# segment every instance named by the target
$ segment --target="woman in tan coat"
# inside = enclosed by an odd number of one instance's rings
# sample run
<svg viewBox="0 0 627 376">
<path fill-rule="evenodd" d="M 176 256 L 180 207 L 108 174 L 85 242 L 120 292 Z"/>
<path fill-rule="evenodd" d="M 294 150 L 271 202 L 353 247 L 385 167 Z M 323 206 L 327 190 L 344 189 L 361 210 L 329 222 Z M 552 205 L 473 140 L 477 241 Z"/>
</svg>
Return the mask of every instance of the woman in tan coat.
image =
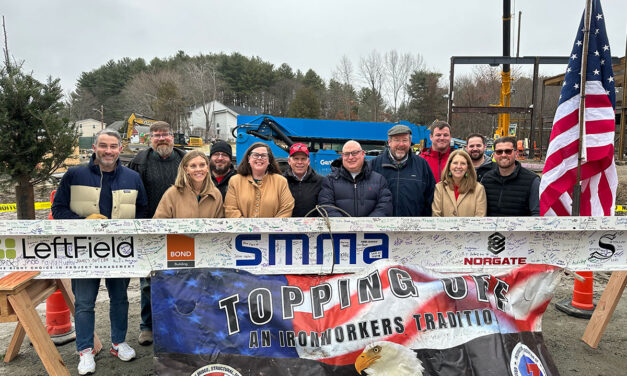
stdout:
<svg viewBox="0 0 627 376">
<path fill-rule="evenodd" d="M 197 151 L 190 151 L 184 155 L 178 169 L 177 177 L 174 184 L 165 192 L 160 201 L 153 218 L 224 218 L 224 210 L 220 191 L 215 187 L 209 174 L 209 160 L 203 152 Z"/>
<path fill-rule="evenodd" d="M 450 154 L 446 165 L 442 173 L 441 181 L 436 184 L 433 202 L 432 206 L 433 216 L 442 217 L 470 217 L 485 216 L 487 205 L 484 187 L 476 181 L 476 173 L 469 155 L 464 151 L 460 149 Z"/>
<path fill-rule="evenodd" d="M 238 218 L 291 217 L 294 206 L 294 199 L 289 189 L 287 180 L 281 175 L 279 167 L 270 149 L 266 144 L 258 142 L 252 145 L 246 152 L 238 168 L 238 175 L 233 176 L 230 180 L 225 199 L 225 213 L 227 218 Z"/>
</svg>

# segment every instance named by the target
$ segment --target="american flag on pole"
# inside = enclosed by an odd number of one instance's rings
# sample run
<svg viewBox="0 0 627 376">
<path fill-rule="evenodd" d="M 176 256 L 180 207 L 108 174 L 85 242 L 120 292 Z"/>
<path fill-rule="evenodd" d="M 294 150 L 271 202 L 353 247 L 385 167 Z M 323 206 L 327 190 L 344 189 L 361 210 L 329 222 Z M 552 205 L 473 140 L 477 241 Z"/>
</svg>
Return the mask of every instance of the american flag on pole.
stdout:
<svg viewBox="0 0 627 376">
<path fill-rule="evenodd" d="M 585 127 L 583 137 L 583 158 L 581 168 L 581 197 L 580 216 L 613 216 L 618 179 L 614 162 L 615 106 L 615 88 L 610 49 L 605 26 L 605 20 L 599 0 L 593 0 L 592 4 L 587 63 L 585 75 Z M 573 188 L 576 183 L 579 140 L 579 120 L 581 73 L 585 17 L 584 12 L 569 60 L 553 125 L 540 187 L 540 215 L 553 216 L 568 216 L 572 214 Z"/>
</svg>

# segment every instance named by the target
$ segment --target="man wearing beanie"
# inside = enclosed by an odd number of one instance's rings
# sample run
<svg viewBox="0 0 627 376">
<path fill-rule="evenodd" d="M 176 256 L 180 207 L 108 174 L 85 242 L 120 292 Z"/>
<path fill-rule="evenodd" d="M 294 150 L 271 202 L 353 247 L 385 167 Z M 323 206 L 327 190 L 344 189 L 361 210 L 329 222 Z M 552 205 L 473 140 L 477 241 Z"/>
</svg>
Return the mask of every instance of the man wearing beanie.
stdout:
<svg viewBox="0 0 627 376">
<path fill-rule="evenodd" d="M 210 151 L 210 167 L 212 179 L 215 185 L 220 191 L 224 200 L 227 191 L 230 178 L 237 173 L 235 167 L 232 163 L 232 150 L 231 145 L 224 141 L 219 140 L 212 145 Z"/>
</svg>

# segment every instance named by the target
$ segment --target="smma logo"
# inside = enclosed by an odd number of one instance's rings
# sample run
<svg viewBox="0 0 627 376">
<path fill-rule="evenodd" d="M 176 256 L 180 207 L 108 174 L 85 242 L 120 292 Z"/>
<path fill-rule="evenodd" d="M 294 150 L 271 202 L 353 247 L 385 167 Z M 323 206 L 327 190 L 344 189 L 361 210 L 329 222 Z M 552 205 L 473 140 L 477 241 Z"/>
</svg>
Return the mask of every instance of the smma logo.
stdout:
<svg viewBox="0 0 627 376">
<path fill-rule="evenodd" d="M 53 259 L 87 259 L 120 258 L 135 258 L 134 245 L 134 240 L 132 236 L 125 241 L 120 241 L 120 238 L 112 237 L 108 238 L 104 237 L 78 236 L 69 238 L 57 236 L 50 241 L 28 242 L 22 237 L 18 239 L 12 238 L 0 238 L 0 259 L 16 259 L 19 251 L 21 259 L 32 259 L 36 260 Z"/>
</svg>

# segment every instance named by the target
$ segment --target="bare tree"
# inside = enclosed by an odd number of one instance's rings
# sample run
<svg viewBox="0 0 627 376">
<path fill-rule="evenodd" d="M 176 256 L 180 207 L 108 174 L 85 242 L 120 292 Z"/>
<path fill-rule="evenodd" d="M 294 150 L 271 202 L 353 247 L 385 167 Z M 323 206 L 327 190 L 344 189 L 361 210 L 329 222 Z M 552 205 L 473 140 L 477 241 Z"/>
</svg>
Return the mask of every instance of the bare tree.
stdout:
<svg viewBox="0 0 627 376">
<path fill-rule="evenodd" d="M 396 116 L 399 105 L 405 102 L 408 97 L 406 88 L 410 77 L 413 72 L 420 69 L 424 63 L 421 55 L 412 56 L 410 53 L 400 54 L 395 50 L 391 50 L 385 54 L 385 72 L 387 77 L 386 81 L 386 88 L 390 96 L 394 115 Z"/>
<path fill-rule="evenodd" d="M 178 72 L 171 70 L 162 70 L 157 72 L 143 72 L 135 76 L 125 87 L 122 93 L 124 100 L 124 107 L 130 112 L 138 113 L 168 122 L 175 131 L 184 133 L 188 132 L 181 120 L 184 116 L 186 105 L 182 95 L 183 91 L 181 86 L 182 78 Z"/>
<path fill-rule="evenodd" d="M 197 61 L 191 62 L 184 66 L 186 88 L 194 107 L 201 107 L 205 118 L 205 133 L 204 138 L 207 140 L 216 136 L 215 127 L 214 105 L 217 98 L 218 87 L 219 83 L 217 78 L 218 72 L 215 64 L 207 61 Z"/>
<path fill-rule="evenodd" d="M 351 119 L 351 102 L 353 98 L 354 94 L 353 83 L 354 72 L 352 63 L 349 58 L 345 55 L 343 55 L 335 69 L 333 73 L 334 79 L 342 85 L 343 99 L 345 115 L 348 121 Z"/>
<path fill-rule="evenodd" d="M 360 76 L 363 81 L 373 93 L 372 98 L 372 111 L 373 121 L 378 121 L 379 115 L 379 108 L 382 103 L 378 103 L 381 96 L 381 91 L 384 84 L 385 76 L 385 70 L 381 54 L 374 49 L 367 57 L 360 59 Z"/>
</svg>

